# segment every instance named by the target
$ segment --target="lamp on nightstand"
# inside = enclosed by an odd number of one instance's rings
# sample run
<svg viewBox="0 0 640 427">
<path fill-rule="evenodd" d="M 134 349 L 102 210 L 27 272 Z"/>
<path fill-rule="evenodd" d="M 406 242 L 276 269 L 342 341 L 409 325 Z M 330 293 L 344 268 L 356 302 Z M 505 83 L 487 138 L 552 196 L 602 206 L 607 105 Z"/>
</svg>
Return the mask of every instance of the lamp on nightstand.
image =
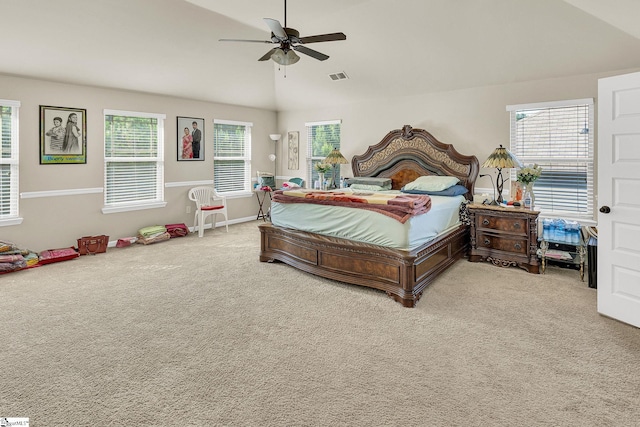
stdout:
<svg viewBox="0 0 640 427">
<path fill-rule="evenodd" d="M 499 203 L 503 202 L 502 193 L 504 181 L 501 171 L 504 168 L 513 168 L 517 167 L 522 168 L 523 166 L 521 162 L 508 150 L 501 145 L 497 148 L 496 148 L 483 164 L 482 167 L 487 168 L 497 168 L 498 172 L 496 179 L 497 194 L 498 194 L 497 202 Z"/>
<path fill-rule="evenodd" d="M 324 163 L 331 164 L 333 168 L 333 173 L 332 182 L 329 188 L 332 189 L 337 189 L 336 180 L 336 164 L 349 164 L 348 160 L 343 156 L 337 148 L 334 148 L 326 158 L 325 157 Z"/>
</svg>

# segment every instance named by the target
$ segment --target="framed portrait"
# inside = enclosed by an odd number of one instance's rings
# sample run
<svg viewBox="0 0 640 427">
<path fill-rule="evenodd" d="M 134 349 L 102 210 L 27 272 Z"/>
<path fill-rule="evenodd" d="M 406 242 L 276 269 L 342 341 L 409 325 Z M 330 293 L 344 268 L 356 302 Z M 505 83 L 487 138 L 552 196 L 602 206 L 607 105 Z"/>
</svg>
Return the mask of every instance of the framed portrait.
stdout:
<svg viewBox="0 0 640 427">
<path fill-rule="evenodd" d="M 295 131 L 290 131 L 292 132 L 288 132 L 288 170 L 299 170 L 299 132 Z"/>
<path fill-rule="evenodd" d="M 204 147 L 205 143 L 204 130 L 204 118 L 177 117 L 177 161 L 200 161 L 204 160 Z"/>
<path fill-rule="evenodd" d="M 87 137 L 86 130 L 86 109 L 46 106 L 40 105 L 40 164 L 86 164 Z"/>
</svg>

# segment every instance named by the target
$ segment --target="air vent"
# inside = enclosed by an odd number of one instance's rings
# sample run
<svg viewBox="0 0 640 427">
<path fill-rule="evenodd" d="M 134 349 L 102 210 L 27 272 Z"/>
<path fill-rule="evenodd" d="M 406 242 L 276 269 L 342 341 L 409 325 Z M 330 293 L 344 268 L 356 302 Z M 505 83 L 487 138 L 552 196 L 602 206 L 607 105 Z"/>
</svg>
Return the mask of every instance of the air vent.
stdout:
<svg viewBox="0 0 640 427">
<path fill-rule="evenodd" d="M 329 74 L 329 77 L 334 81 L 346 79 L 348 79 L 348 76 L 343 72 L 338 72 L 340 73 Z"/>
</svg>

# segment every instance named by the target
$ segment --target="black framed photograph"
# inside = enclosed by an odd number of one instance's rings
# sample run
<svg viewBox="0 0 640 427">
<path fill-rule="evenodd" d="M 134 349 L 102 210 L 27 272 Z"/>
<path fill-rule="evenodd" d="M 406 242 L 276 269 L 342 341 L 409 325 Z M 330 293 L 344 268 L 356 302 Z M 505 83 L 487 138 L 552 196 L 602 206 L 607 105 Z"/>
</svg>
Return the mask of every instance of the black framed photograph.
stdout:
<svg viewBox="0 0 640 427">
<path fill-rule="evenodd" d="M 204 118 L 177 117 L 177 161 L 195 161 L 204 160 Z"/>
<path fill-rule="evenodd" d="M 87 137 L 86 130 L 86 109 L 49 106 L 40 105 L 40 164 L 86 164 Z"/>
</svg>

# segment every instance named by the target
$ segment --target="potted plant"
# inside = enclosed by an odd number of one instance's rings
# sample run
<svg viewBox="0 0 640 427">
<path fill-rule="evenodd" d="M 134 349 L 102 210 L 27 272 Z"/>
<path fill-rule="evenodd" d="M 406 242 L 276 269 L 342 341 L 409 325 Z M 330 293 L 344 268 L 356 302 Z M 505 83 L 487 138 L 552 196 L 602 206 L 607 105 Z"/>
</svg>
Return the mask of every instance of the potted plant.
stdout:
<svg viewBox="0 0 640 427">
<path fill-rule="evenodd" d="M 331 170 L 331 166 L 332 165 L 319 162 L 315 164 L 315 168 L 319 175 L 320 189 L 324 190 L 325 188 L 325 173 L 329 172 Z"/>
<path fill-rule="evenodd" d="M 527 166 L 518 170 L 517 175 L 517 181 L 521 183 L 525 187 L 524 196 L 523 196 L 525 207 L 528 208 L 533 209 L 535 200 L 533 190 L 533 185 L 537 179 L 541 176 L 542 169 L 537 163 L 531 166 Z"/>
</svg>

